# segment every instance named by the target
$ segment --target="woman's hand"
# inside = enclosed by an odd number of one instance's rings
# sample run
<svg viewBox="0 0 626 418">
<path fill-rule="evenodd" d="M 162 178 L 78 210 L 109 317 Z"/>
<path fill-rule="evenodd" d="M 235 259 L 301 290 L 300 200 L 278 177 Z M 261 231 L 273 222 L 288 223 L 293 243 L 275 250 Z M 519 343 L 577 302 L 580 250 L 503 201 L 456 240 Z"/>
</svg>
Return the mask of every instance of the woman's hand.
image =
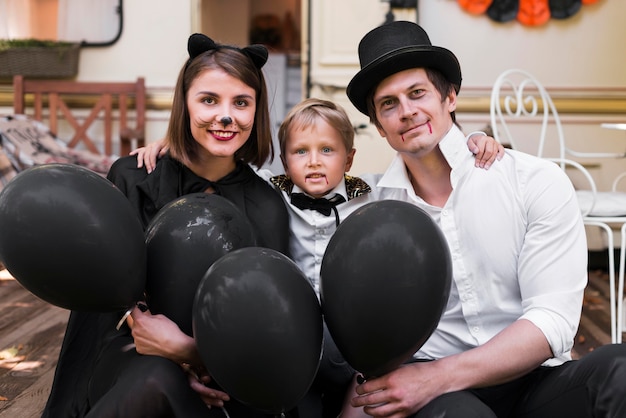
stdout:
<svg viewBox="0 0 626 418">
<path fill-rule="evenodd" d="M 145 165 L 147 172 L 150 173 L 155 169 L 157 159 L 163 157 L 167 152 L 169 148 L 165 144 L 165 140 L 164 139 L 151 143 L 143 147 L 138 148 L 130 152 L 130 155 L 137 155 L 137 167 L 140 168 Z"/>
<path fill-rule="evenodd" d="M 229 395 L 219 390 L 205 386 L 212 380 L 203 366 L 197 367 L 201 362 L 193 338 L 182 332 L 175 322 L 161 314 L 153 315 L 142 303 L 140 307 L 135 307 L 132 311 L 128 322 L 131 329 L 137 352 L 144 355 L 155 355 L 167 358 L 181 365 L 189 377 L 189 383 L 192 389 L 199 394 L 208 407 L 222 407 L 226 401 L 230 400 Z"/>
<path fill-rule="evenodd" d="M 470 133 L 467 143 L 470 150 L 475 156 L 475 166 L 480 168 L 489 169 L 490 167 L 496 159 L 501 160 L 504 155 L 504 147 L 493 138 L 481 132 Z"/>
<path fill-rule="evenodd" d="M 170 359 L 180 364 L 187 363 L 196 365 L 201 364 L 194 339 L 181 331 L 178 325 L 165 316 L 160 314 L 153 316 L 149 310 L 144 311 L 136 306 L 131 312 L 131 316 L 129 321 L 137 352 L 144 355 L 156 355 Z"/>
<path fill-rule="evenodd" d="M 204 370 L 200 371 L 196 370 L 185 364 L 183 367 L 187 372 L 189 377 L 189 382 L 192 389 L 199 394 L 203 401 L 209 408 L 214 407 L 223 407 L 225 402 L 229 401 L 230 399 L 229 395 L 219 390 L 207 386 L 211 380 L 210 376 Z"/>
</svg>

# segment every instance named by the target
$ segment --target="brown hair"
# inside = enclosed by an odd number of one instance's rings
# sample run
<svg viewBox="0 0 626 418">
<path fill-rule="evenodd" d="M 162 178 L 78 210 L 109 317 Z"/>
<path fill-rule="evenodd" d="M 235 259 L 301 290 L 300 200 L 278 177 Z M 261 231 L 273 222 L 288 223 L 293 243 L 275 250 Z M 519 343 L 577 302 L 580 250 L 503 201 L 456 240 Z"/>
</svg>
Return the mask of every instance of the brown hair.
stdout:
<svg viewBox="0 0 626 418">
<path fill-rule="evenodd" d="M 454 91 L 458 91 L 460 87 L 449 81 L 440 71 L 428 67 L 424 69 L 430 82 L 431 82 L 439 93 L 443 102 L 448 95 Z M 377 86 L 370 91 L 367 97 L 367 108 L 371 123 L 380 128 L 380 125 L 376 116 L 376 112 L 374 104 L 374 93 Z M 454 124 L 458 126 L 456 119 L 455 113 L 453 110 L 450 115 Z"/>
<path fill-rule="evenodd" d="M 199 146 L 191 134 L 190 119 L 186 98 L 190 85 L 200 74 L 209 69 L 220 69 L 254 89 L 256 93 L 256 110 L 254 124 L 249 138 L 243 146 L 235 152 L 235 159 L 260 167 L 269 159 L 273 159 L 274 153 L 271 136 L 269 109 L 265 79 L 261 70 L 257 68 L 251 59 L 237 48 L 224 46 L 201 53 L 197 57 L 188 60 L 184 67 L 180 71 L 174 93 L 172 109 L 167 132 L 166 141 L 169 146 L 171 155 L 183 163 L 188 164 L 196 158 Z"/>
<path fill-rule="evenodd" d="M 309 98 L 302 101 L 293 107 L 286 116 L 279 129 L 278 133 L 278 137 L 281 155 L 285 155 L 287 143 L 290 129 L 294 127 L 299 128 L 307 128 L 313 126 L 320 118 L 325 121 L 339 133 L 348 152 L 352 150 L 354 142 L 354 128 L 345 110 L 340 106 L 332 102 L 325 100 L 313 98 Z"/>
</svg>

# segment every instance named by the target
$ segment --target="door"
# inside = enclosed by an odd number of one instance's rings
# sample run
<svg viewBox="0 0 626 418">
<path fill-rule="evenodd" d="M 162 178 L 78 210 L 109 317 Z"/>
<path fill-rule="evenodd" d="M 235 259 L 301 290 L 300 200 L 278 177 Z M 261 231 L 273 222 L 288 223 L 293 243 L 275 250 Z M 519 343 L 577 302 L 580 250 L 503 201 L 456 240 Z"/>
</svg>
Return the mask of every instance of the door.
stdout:
<svg viewBox="0 0 626 418">
<path fill-rule="evenodd" d="M 301 18 L 302 14 L 301 0 L 267 0 L 263 1 L 249 0 L 194 0 L 198 3 L 192 6 L 196 12 L 191 14 L 195 20 L 192 25 L 199 31 L 219 42 L 241 46 L 257 43 L 266 45 L 271 53 L 263 69 L 267 83 L 275 149 L 278 153 L 276 133 L 287 111 L 303 98 L 301 59 Z M 267 167 L 277 174 L 283 171 L 278 157 Z"/>
</svg>

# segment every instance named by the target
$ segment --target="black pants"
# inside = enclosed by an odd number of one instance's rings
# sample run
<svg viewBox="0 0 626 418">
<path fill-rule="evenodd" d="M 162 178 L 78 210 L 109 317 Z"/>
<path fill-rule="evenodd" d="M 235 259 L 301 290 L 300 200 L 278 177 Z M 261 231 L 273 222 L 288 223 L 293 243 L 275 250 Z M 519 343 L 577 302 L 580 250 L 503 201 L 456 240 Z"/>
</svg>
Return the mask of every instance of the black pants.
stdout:
<svg viewBox="0 0 626 418">
<path fill-rule="evenodd" d="M 98 359 L 89 384 L 88 393 L 90 409 L 85 418 L 163 418 L 170 417 L 193 418 L 197 417 L 218 418 L 264 418 L 271 417 L 248 407 L 233 399 L 225 403 L 224 411 L 220 408 L 208 408 L 191 388 L 181 367 L 169 360 L 158 356 L 146 356 L 138 354 L 135 349 L 126 349 L 133 339 L 128 335 L 119 335 L 109 344 Z M 324 326 L 324 351 L 318 372 L 310 390 L 294 410 L 285 413 L 285 418 L 309 418 L 336 417 L 340 412 L 343 399 L 350 384 L 354 371 L 344 360 Z"/>
<path fill-rule="evenodd" d="M 582 359 L 568 362 L 558 367 L 541 367 L 523 377 L 508 383 L 481 389 L 461 391 L 444 395 L 432 401 L 413 417 L 419 418 L 439 417 L 454 418 L 501 418 L 505 417 L 518 418 L 557 418 L 561 417 L 574 418 L 621 418 L 626 417 L 626 345 L 605 345 L 586 355 Z"/>
<path fill-rule="evenodd" d="M 298 407 L 299 413 L 299 418 L 335 418 L 340 414 L 347 391 L 351 384 L 353 376 L 356 372 L 346 361 L 336 345 L 329 332 L 325 322 L 324 323 L 323 334 L 324 338 L 323 353 L 320 363 L 319 368 L 308 395 Z M 316 406 L 311 403 L 317 402 Z"/>
<path fill-rule="evenodd" d="M 159 356 L 147 356 L 138 354 L 134 348 L 127 349 L 128 344 L 133 342 L 132 337 L 123 335 L 113 340 L 102 353 L 93 372 L 88 391 L 90 408 L 85 418 L 162 418 L 179 417 L 192 418 L 201 417 L 214 418 L 239 417 L 262 418 L 270 416 L 251 409 L 233 399 L 225 404 L 226 412 L 219 408 L 208 408 L 196 392 L 191 389 L 187 376 L 181 367 L 174 362 Z M 286 417 L 292 417 L 287 413 Z"/>
</svg>

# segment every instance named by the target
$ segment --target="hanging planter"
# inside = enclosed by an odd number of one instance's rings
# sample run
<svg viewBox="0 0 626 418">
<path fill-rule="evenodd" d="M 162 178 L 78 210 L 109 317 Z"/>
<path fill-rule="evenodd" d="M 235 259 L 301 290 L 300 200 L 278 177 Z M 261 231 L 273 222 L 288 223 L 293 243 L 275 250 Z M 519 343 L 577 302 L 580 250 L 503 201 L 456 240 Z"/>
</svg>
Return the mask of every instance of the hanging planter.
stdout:
<svg viewBox="0 0 626 418">
<path fill-rule="evenodd" d="M 26 39 L 20 40 L 0 40 L 0 78 L 9 78 L 15 75 L 22 75 L 33 78 L 68 78 L 75 77 L 78 72 L 78 63 L 80 48 L 80 43 L 75 43 Z"/>
</svg>

